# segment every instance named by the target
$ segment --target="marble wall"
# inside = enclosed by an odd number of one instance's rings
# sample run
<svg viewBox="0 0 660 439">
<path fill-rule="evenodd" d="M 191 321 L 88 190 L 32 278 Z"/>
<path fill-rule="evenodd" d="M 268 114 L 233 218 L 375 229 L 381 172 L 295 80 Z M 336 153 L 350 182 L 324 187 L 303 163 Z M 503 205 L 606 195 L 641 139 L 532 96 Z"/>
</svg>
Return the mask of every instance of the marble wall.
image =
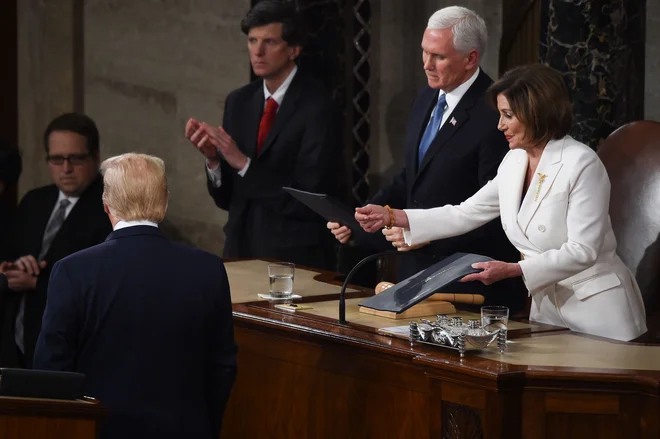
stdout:
<svg viewBox="0 0 660 439">
<path fill-rule="evenodd" d="M 168 0 L 146 0 L 137 2 L 129 0 L 86 0 L 84 13 L 85 31 L 85 111 L 98 123 L 102 140 L 102 153 L 105 157 L 131 151 L 137 151 L 157 155 L 166 161 L 170 195 L 168 215 L 162 227 L 171 237 L 219 253 L 225 240 L 222 230 L 227 214 L 216 207 L 207 192 L 202 157 L 183 135 L 186 120 L 191 117 L 220 124 L 225 95 L 248 82 L 250 73 L 245 37 L 240 30 L 239 23 L 250 6 L 249 0 Z"/>
<path fill-rule="evenodd" d="M 47 2 L 36 0 L 22 0 L 17 3 L 18 29 L 18 144 L 23 157 L 23 171 L 19 185 L 19 196 L 31 188 L 50 183 L 42 140 L 43 132 L 51 119 L 64 112 L 82 109 L 82 59 L 81 46 L 72 44 L 73 41 L 82 41 L 82 31 L 80 15 L 81 4 L 74 0 L 64 0 L 56 2 Z"/>
<path fill-rule="evenodd" d="M 646 35 L 645 84 L 644 107 L 644 118 L 648 120 L 660 121 L 660 19 L 660 0 L 646 0 Z"/>
<path fill-rule="evenodd" d="M 643 118 L 644 104 L 644 52 L 645 0 L 600 0 L 596 1 L 576 0 L 544 0 L 542 10 L 540 57 L 542 61 L 563 73 L 573 102 L 574 122 L 573 136 L 594 148 L 615 129 L 628 122 Z"/>
</svg>

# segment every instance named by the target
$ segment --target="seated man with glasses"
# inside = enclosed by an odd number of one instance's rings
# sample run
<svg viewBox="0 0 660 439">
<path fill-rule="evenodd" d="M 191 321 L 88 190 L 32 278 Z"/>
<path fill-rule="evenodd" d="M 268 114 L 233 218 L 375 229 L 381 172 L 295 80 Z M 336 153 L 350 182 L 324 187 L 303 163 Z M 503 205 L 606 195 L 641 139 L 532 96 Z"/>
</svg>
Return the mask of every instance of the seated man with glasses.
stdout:
<svg viewBox="0 0 660 439">
<path fill-rule="evenodd" d="M 44 142 L 47 164 L 53 184 L 30 191 L 22 199 L 19 206 L 15 228 L 11 234 L 11 260 L 2 263 L 2 270 L 7 275 L 10 291 L 4 301 L 4 309 L 0 309 L 0 367 L 31 367 L 34 348 L 41 326 L 42 317 L 46 302 L 46 293 L 51 267 L 59 260 L 75 252 L 103 242 L 112 229 L 102 203 L 103 182 L 99 172 L 100 157 L 98 128 L 90 118 L 81 114 L 70 113 L 59 116 L 48 125 L 44 134 Z"/>
</svg>

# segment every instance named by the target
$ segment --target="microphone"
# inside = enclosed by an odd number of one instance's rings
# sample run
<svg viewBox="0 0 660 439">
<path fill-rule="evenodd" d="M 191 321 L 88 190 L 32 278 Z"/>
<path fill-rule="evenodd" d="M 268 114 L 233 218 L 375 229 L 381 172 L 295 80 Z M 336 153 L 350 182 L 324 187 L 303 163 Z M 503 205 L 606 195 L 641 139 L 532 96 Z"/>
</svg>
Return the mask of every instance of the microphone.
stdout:
<svg viewBox="0 0 660 439">
<path fill-rule="evenodd" d="M 345 291 L 351 279 L 359 270 L 362 267 L 367 263 L 382 256 L 391 255 L 417 255 L 416 252 L 405 252 L 388 250 L 376 253 L 368 256 L 364 258 L 356 264 L 346 276 L 340 293 L 339 304 L 339 324 L 347 324 L 346 317 Z"/>
</svg>

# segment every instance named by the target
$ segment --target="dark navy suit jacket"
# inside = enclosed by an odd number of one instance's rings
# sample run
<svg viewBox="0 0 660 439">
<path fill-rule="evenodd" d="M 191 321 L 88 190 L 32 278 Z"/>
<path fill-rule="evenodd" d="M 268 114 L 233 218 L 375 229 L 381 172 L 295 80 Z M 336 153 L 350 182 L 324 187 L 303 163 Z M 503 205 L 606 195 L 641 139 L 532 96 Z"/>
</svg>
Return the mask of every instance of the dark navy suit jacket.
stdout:
<svg viewBox="0 0 660 439">
<path fill-rule="evenodd" d="M 85 394 L 97 398 L 109 411 L 109 416 L 101 431 L 101 438 L 218 438 L 224 409 L 236 374 L 236 346 L 234 341 L 229 284 L 222 259 L 206 252 L 169 242 L 156 227 L 135 226 L 112 232 L 105 242 L 62 259 L 53 268 L 48 290 L 48 298 L 34 359 L 35 369 L 80 372 L 86 374 Z"/>
</svg>

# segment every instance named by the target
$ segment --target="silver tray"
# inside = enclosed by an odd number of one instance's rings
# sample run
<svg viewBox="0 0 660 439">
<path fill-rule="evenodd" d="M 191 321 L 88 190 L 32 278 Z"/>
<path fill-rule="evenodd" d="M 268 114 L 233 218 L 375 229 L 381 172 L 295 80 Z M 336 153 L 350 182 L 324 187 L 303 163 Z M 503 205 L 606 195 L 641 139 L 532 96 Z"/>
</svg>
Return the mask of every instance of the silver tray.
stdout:
<svg viewBox="0 0 660 439">
<path fill-rule="evenodd" d="M 478 320 L 470 320 L 468 324 L 463 323 L 460 317 L 449 318 L 445 315 L 437 315 L 435 323 L 424 319 L 419 322 L 411 321 L 409 325 L 409 338 L 411 345 L 422 343 L 457 350 L 462 358 L 469 351 L 485 349 L 496 343 L 501 353 L 505 351 L 507 330 L 503 328 L 488 330 L 481 328 Z"/>
</svg>

